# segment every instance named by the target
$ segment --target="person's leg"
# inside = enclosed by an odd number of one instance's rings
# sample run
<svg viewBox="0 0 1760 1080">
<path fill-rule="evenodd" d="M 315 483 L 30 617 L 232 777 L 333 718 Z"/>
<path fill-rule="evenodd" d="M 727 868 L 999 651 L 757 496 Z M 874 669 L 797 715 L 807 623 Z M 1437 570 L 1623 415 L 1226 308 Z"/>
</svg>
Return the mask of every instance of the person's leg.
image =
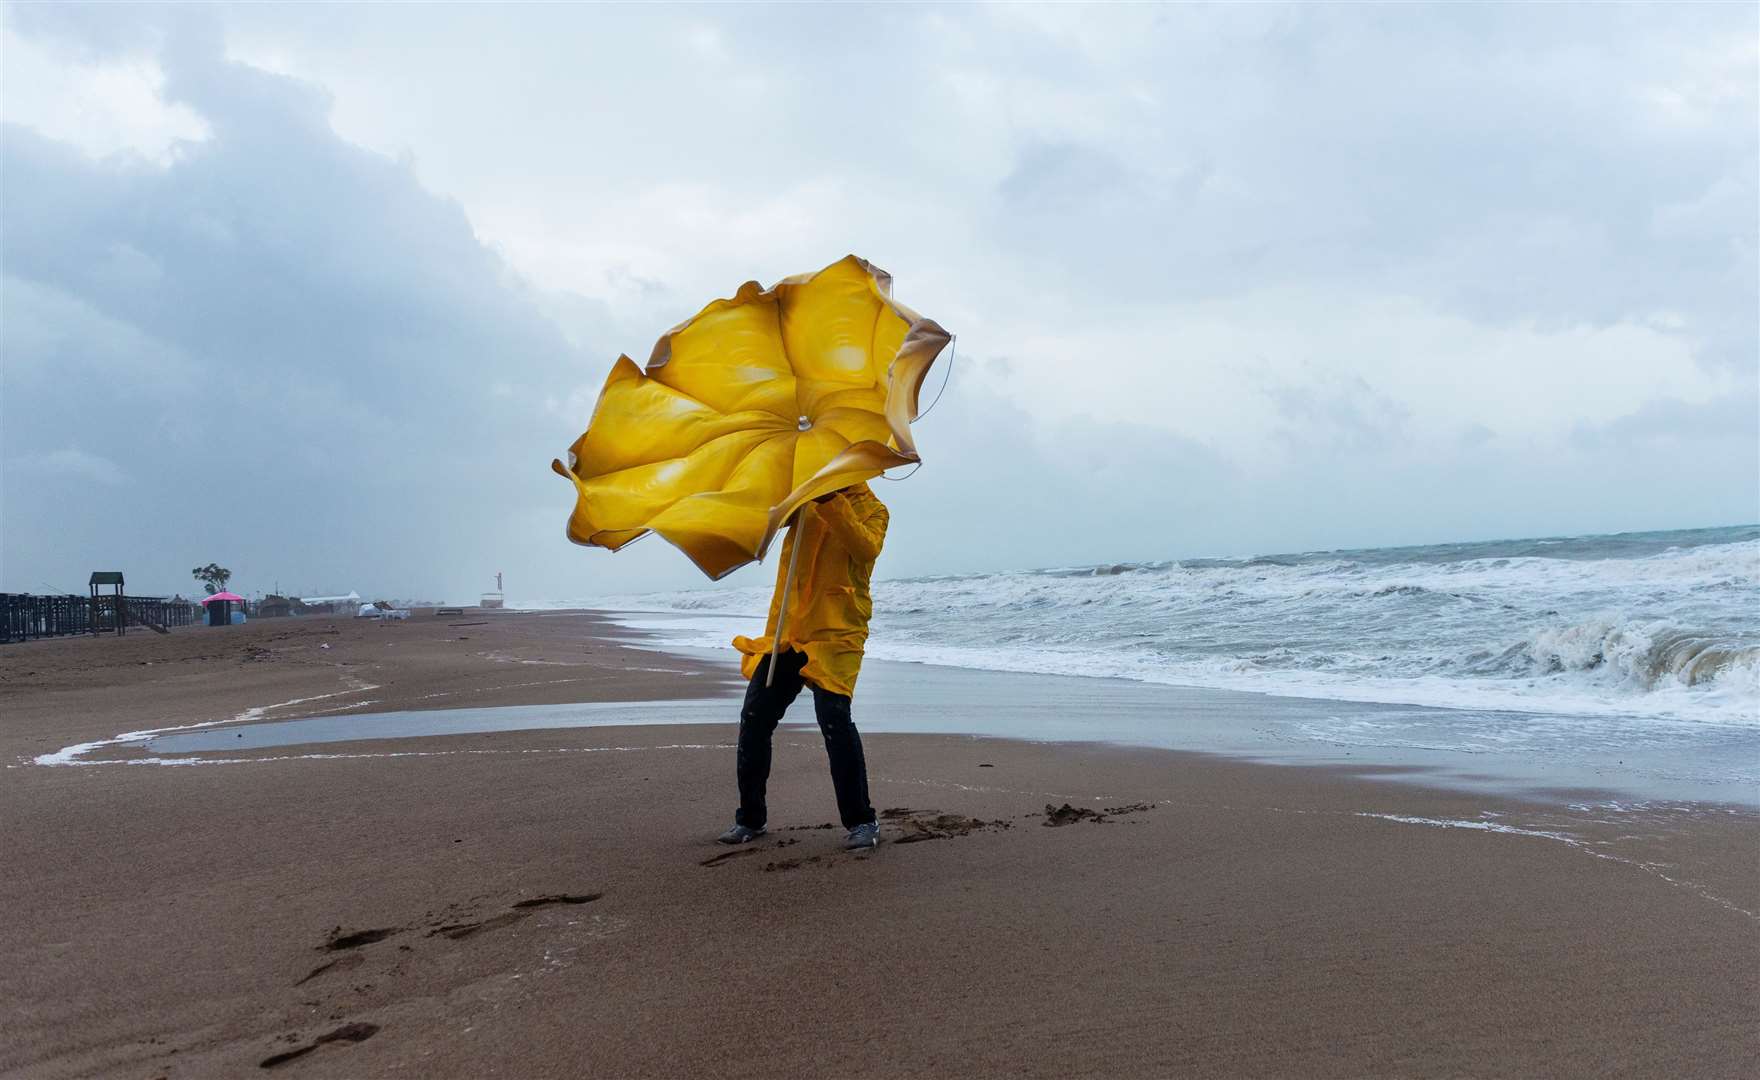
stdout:
<svg viewBox="0 0 1760 1080">
<path fill-rule="evenodd" d="M 813 686 L 816 715 L 825 744 L 842 824 L 847 829 L 876 821 L 875 811 L 870 804 L 865 760 L 859 734 L 851 717 L 851 698 Z"/>
<path fill-rule="evenodd" d="M 736 772 L 741 804 L 735 815 L 735 823 L 754 829 L 763 828 L 767 819 L 765 796 L 772 759 L 772 735 L 780 720 L 803 686 L 800 673 L 806 659 L 804 655 L 790 650 L 779 655 L 773 684 L 766 687 L 767 667 L 772 661 L 766 658 L 751 678 L 741 711 L 736 757 Z"/>
</svg>

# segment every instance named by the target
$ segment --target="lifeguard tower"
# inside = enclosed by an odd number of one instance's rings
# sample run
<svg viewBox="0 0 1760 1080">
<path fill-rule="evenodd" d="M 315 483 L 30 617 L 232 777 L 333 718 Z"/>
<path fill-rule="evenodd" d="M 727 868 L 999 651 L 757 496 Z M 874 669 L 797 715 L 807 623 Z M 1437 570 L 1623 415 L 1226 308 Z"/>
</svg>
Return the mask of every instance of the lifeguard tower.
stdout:
<svg viewBox="0 0 1760 1080">
<path fill-rule="evenodd" d="M 124 576 L 122 572 L 93 572 L 89 577 L 90 600 L 89 616 L 90 632 L 95 636 L 106 630 L 111 630 L 118 635 L 124 635 L 127 618 L 127 610 L 124 592 Z M 108 596 L 100 595 L 100 587 L 109 587 L 114 591 Z"/>
</svg>

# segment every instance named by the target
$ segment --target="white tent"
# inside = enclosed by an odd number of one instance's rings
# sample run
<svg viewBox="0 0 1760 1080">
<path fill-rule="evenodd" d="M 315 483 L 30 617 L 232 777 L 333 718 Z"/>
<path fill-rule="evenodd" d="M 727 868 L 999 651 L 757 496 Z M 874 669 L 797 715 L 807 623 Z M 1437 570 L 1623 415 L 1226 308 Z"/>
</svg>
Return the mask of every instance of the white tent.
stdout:
<svg viewBox="0 0 1760 1080">
<path fill-rule="evenodd" d="M 300 603 L 309 606 L 316 606 L 328 604 L 339 604 L 347 602 L 359 603 L 361 598 L 357 592 L 351 590 L 348 594 L 344 595 L 309 597 L 300 597 Z"/>
</svg>

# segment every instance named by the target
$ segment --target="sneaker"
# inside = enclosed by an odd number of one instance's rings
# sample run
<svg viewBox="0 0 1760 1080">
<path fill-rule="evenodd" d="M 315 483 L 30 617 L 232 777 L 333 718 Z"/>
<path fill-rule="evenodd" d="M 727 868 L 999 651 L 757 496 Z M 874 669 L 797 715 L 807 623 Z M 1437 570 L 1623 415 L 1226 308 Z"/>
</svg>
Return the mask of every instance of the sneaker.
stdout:
<svg viewBox="0 0 1760 1080">
<path fill-rule="evenodd" d="M 735 824 L 717 838 L 717 842 L 730 845 L 743 844 L 754 840 L 764 835 L 767 831 L 765 827 L 761 826 L 754 829 L 741 824 Z"/>
<path fill-rule="evenodd" d="M 869 849 L 877 847 L 879 840 L 879 825 L 877 821 L 859 825 L 849 830 L 843 845 L 844 849 L 849 850 Z"/>
</svg>

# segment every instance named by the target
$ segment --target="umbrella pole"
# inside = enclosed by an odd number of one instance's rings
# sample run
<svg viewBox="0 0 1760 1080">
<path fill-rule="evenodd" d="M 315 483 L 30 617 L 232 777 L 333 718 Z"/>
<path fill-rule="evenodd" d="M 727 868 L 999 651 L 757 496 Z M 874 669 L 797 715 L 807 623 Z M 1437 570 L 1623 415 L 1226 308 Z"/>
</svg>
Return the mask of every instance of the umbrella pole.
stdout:
<svg viewBox="0 0 1760 1080">
<path fill-rule="evenodd" d="M 797 534 L 800 524 L 798 513 L 792 526 L 789 540 L 791 551 L 779 611 L 777 629 L 767 667 L 765 686 L 770 687 L 773 683 L 776 664 L 787 622 L 788 608 L 800 547 L 800 538 Z"/>
</svg>

